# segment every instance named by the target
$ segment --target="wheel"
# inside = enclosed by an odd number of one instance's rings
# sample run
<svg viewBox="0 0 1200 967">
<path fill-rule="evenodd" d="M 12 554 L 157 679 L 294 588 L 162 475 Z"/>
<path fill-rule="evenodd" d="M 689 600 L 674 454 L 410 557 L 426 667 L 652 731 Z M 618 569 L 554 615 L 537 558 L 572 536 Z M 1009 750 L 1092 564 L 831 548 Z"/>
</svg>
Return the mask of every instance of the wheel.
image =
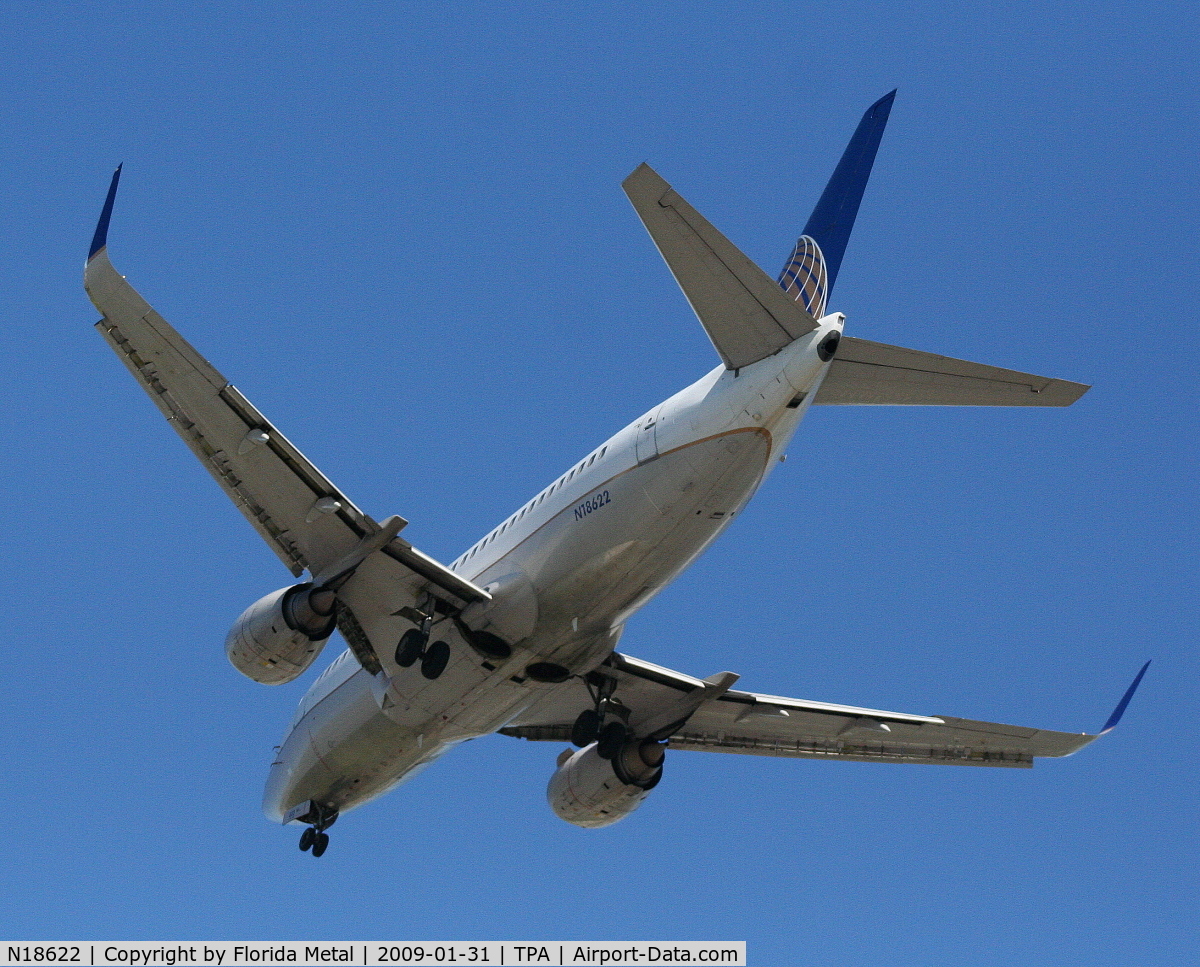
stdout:
<svg viewBox="0 0 1200 967">
<path fill-rule="evenodd" d="M 619 754 L 627 739 L 628 733 L 627 727 L 621 721 L 610 721 L 600 730 L 597 747 L 597 754 L 602 758 L 611 760 Z"/>
<path fill-rule="evenodd" d="M 316 828 L 311 827 L 307 827 L 301 835 L 298 848 L 302 851 L 307 851 L 313 847 L 314 841 L 317 834 Z"/>
<path fill-rule="evenodd" d="M 421 672 L 424 677 L 431 680 L 437 679 L 444 672 L 450 657 L 450 647 L 445 641 L 436 641 L 427 647 L 421 663 Z"/>
<path fill-rule="evenodd" d="M 409 629 L 402 636 L 396 648 L 395 655 L 395 661 L 398 666 L 407 668 L 414 664 L 421 655 L 427 641 L 426 637 L 419 629 Z"/>
<path fill-rule="evenodd" d="M 322 832 L 315 834 L 311 850 L 313 856 L 318 857 L 322 855 L 327 849 L 329 842 L 329 838 L 328 834 Z"/>
<path fill-rule="evenodd" d="M 600 721 L 598 713 L 592 709 L 585 709 L 577 718 L 572 728 L 571 740 L 574 745 L 581 748 L 585 747 L 596 740 L 599 733 L 599 727 Z"/>
</svg>

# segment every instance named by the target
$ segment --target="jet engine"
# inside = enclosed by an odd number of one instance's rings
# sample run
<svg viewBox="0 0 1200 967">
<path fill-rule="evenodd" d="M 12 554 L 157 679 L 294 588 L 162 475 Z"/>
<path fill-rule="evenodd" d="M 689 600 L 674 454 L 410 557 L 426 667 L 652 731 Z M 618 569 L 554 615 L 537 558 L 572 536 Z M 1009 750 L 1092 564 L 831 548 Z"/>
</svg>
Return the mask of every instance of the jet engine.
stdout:
<svg viewBox="0 0 1200 967">
<path fill-rule="evenodd" d="M 336 627 L 336 594 L 328 588 L 316 588 L 311 584 L 302 584 L 277 591 L 262 598 L 243 613 L 228 633 L 225 650 L 231 663 L 243 674 L 260 683 L 273 685 L 291 682 L 311 665 Z"/>
<path fill-rule="evenodd" d="M 653 740 L 630 740 L 611 761 L 598 755 L 596 742 L 580 750 L 566 749 L 558 759 L 558 769 L 551 778 L 547 791 L 547 798 L 556 815 L 568 822 L 584 828 L 598 828 L 610 825 L 632 813 L 661 778 L 666 746 Z"/>
</svg>

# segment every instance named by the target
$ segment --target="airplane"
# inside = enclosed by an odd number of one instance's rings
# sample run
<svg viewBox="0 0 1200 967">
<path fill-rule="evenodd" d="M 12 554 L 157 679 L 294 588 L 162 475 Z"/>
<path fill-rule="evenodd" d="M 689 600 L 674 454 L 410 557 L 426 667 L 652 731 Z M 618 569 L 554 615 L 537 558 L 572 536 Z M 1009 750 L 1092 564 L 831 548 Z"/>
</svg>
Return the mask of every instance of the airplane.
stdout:
<svg viewBox="0 0 1200 967">
<path fill-rule="evenodd" d="M 377 521 L 366 515 L 141 297 L 109 261 L 106 239 L 122 168 L 114 172 L 85 266 L 85 290 L 103 317 L 95 326 L 209 472 L 298 581 L 254 602 L 235 622 L 226 639 L 227 656 L 237 670 L 263 685 L 290 683 L 311 667 L 336 628 L 348 646 L 307 689 L 268 772 L 262 810 L 274 822 L 304 826 L 299 848 L 321 856 L 338 815 L 382 795 L 463 741 L 493 733 L 566 745 L 546 793 L 555 815 L 582 828 L 606 827 L 632 813 L 661 780 L 668 749 L 816 759 L 1022 768 L 1038 757 L 1068 756 L 1116 726 L 1150 663 L 1144 665 L 1099 734 L 1074 734 L 932 715 L 902 713 L 737 690 L 738 674 L 726 671 L 700 679 L 615 650 L 629 619 L 701 554 L 733 522 L 776 464 L 812 405 L 1068 406 L 1089 387 L 843 335 L 844 314 L 826 311 L 896 91 L 867 109 L 777 280 L 764 273 L 645 163 L 622 186 L 721 359 L 713 370 L 633 421 L 568 469 L 447 566 L 399 536 L 407 521 L 398 515 Z"/>
</svg>

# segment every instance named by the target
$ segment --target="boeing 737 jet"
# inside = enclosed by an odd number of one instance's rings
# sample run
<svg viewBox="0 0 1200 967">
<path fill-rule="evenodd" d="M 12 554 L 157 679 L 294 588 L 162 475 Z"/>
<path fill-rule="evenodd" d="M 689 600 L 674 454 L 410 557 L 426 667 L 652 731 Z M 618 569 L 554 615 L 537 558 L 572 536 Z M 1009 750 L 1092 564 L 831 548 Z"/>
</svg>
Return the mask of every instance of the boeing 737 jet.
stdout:
<svg viewBox="0 0 1200 967">
<path fill-rule="evenodd" d="M 400 536 L 407 522 L 397 515 L 378 522 L 365 514 L 141 297 L 109 263 L 107 235 L 121 168 L 114 174 L 86 264 L 85 289 L 102 316 L 96 327 L 212 476 L 298 581 L 251 604 L 227 634 L 227 658 L 244 675 L 267 686 L 291 682 L 311 667 L 336 628 L 348 646 L 307 689 L 270 768 L 262 807 L 270 820 L 304 826 L 299 847 L 321 856 L 337 816 L 386 792 L 465 740 L 491 733 L 564 745 L 546 793 L 556 815 L 580 827 L 606 827 L 631 813 L 660 781 L 668 750 L 898 763 L 1031 767 L 1034 757 L 1070 755 L 1097 737 L 931 715 L 900 713 L 741 691 L 733 671 L 696 679 L 616 650 L 629 619 L 705 550 L 733 522 L 776 464 L 812 405 L 1068 406 L 1088 387 L 843 335 L 844 316 L 826 309 L 893 101 L 895 91 L 868 108 L 777 280 L 772 280 L 645 163 L 624 180 L 625 191 L 719 355 L 719 365 L 606 440 L 447 565 L 429 557 Z M 1144 666 L 1100 734 L 1115 726 L 1145 670 Z"/>
</svg>

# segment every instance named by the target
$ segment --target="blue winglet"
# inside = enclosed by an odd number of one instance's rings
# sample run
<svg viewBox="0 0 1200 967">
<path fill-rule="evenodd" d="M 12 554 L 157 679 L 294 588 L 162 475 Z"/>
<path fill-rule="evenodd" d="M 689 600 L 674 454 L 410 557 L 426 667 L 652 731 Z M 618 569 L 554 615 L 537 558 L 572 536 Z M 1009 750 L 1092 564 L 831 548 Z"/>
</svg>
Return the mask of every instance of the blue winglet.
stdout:
<svg viewBox="0 0 1200 967">
<path fill-rule="evenodd" d="M 95 232 L 88 255 L 89 260 L 100 250 L 105 247 L 109 225 L 121 172 L 123 166 L 119 165 L 113 175 L 106 199 Z"/>
<path fill-rule="evenodd" d="M 896 93 L 894 89 L 873 104 L 865 113 L 809 219 L 802 233 L 816 241 L 824 257 L 828 279 L 827 293 L 831 292 L 846 248 Z"/>
<path fill-rule="evenodd" d="M 1129 687 L 1099 734 L 1103 735 L 1114 729 L 1119 722 L 1151 662 L 1147 661 Z"/>
</svg>

